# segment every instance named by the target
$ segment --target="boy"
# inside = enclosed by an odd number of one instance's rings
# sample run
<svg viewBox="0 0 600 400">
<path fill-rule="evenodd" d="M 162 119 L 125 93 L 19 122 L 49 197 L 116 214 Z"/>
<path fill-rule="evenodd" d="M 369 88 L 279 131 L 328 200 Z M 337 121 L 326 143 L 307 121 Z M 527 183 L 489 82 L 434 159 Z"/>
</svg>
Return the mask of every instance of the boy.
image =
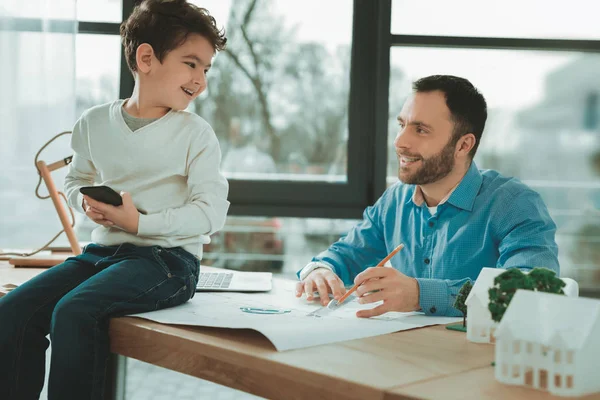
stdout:
<svg viewBox="0 0 600 400">
<path fill-rule="evenodd" d="M 219 169 L 221 155 L 217 139 L 211 127 L 200 117 L 183 111 L 206 87 L 206 75 L 215 52 L 224 49 L 226 39 L 207 10 L 189 4 L 184 0 L 145 0 L 120 27 L 128 65 L 135 77 L 135 87 L 130 98 L 95 107 L 85 112 L 74 127 L 71 144 L 75 154 L 64 184 L 69 204 L 100 225 L 92 232 L 92 242 L 81 255 L 69 259 L 17 288 L 0 300 L 0 383 L 3 399 L 38 399 L 44 381 L 45 353 L 48 346 L 46 335 L 50 334 L 52 349 L 48 394 L 50 399 L 102 399 L 109 352 L 108 322 L 111 317 L 156 310 L 181 304 L 193 297 L 199 272 L 202 244 L 209 242 L 209 235 L 222 228 L 229 205 L 227 200 L 228 184 Z M 97 175 L 102 184 L 121 192 L 123 205 L 117 207 L 102 203 L 80 194 L 79 188 L 93 184 Z M 136 208 L 145 210 L 148 214 L 142 216 Z"/>
</svg>

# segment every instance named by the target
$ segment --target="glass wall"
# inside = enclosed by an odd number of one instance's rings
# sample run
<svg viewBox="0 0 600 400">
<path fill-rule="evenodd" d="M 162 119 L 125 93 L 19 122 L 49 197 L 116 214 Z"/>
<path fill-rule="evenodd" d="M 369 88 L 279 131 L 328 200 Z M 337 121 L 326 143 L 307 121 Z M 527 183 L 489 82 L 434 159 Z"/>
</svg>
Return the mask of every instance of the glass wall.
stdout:
<svg viewBox="0 0 600 400">
<path fill-rule="evenodd" d="M 387 183 L 397 182 L 398 163 L 394 152 L 393 141 L 398 129 L 396 120 L 412 81 L 421 77 L 434 74 L 451 74 L 467 78 L 482 92 L 488 102 L 488 120 L 475 161 L 480 169 L 497 169 L 504 175 L 517 177 L 542 195 L 558 227 L 557 238 L 562 275 L 576 279 L 584 290 L 600 288 L 600 81 L 600 52 L 585 52 L 569 51 L 568 46 L 579 47 L 579 42 L 542 41 L 546 39 L 600 39 L 600 32 L 594 19 L 600 9 L 597 3 L 578 0 L 560 7 L 552 7 L 541 1 L 522 2 L 512 1 L 490 4 L 467 0 L 440 3 L 435 14 L 423 3 L 393 0 L 391 29 L 398 42 L 404 42 L 408 35 L 441 35 L 427 37 L 431 42 L 439 39 L 448 45 L 421 47 L 417 43 L 408 47 L 400 44 L 391 48 L 390 61 Z M 496 38 L 542 39 L 538 42 L 516 43 Z M 473 37 L 478 37 L 478 48 L 468 48 Z M 459 36 L 452 44 L 444 40 L 444 36 Z M 427 14 L 426 20 L 406 17 Z M 537 50 L 526 47 L 544 47 L 549 50 Z M 494 48 L 504 45 L 512 49 Z"/>
<path fill-rule="evenodd" d="M 42 245 L 60 230 L 61 226 L 50 200 L 44 202 L 35 197 L 35 188 L 38 181 L 38 175 L 34 162 L 34 156 L 41 146 L 59 132 L 70 129 L 75 119 L 74 103 L 75 91 L 75 45 L 77 26 L 75 19 L 76 7 L 74 0 L 57 0 L 52 2 L 52 6 L 45 0 L 36 0 L 26 4 L 18 1 L 1 2 L 0 9 L 0 169 L 0 236 L 2 240 L 0 248 L 33 248 L 37 245 Z M 68 142 L 62 138 L 46 150 L 41 159 L 55 161 L 70 155 L 63 148 Z M 57 181 L 64 179 L 64 171 L 57 171 Z M 56 18 L 63 22 L 54 24 Z"/>
<path fill-rule="evenodd" d="M 600 129 L 598 96 L 600 92 L 600 55 L 583 53 L 497 50 L 415 48 L 393 48 L 391 54 L 390 109 L 388 147 L 388 184 L 397 181 L 398 162 L 394 152 L 393 141 L 398 129 L 396 118 L 400 111 L 408 87 L 416 78 L 437 73 L 467 77 L 485 95 L 488 105 L 488 121 L 475 160 L 480 169 L 496 169 L 505 175 L 516 176 L 542 195 L 558 228 L 557 238 L 563 275 L 576 279 L 583 285 L 600 285 L 600 251 L 594 251 L 594 245 L 600 238 L 600 192 Z"/>
<path fill-rule="evenodd" d="M 219 138 L 223 155 L 223 170 L 229 179 L 250 180 L 297 180 L 346 182 L 350 48 L 352 37 L 352 5 L 350 1 L 339 0 L 325 2 L 314 0 L 265 2 L 229 1 L 195 1 L 199 6 L 206 7 L 226 28 L 228 40 L 226 49 L 217 56 L 209 73 L 209 87 L 190 108 L 211 123 Z"/>
<path fill-rule="evenodd" d="M 421 2 L 406 0 L 392 0 L 391 29 L 392 34 L 444 36 L 520 38 L 555 39 L 600 39 L 600 32 L 597 28 L 597 18 L 600 6 L 597 2 L 586 0 L 572 0 L 563 3 L 549 2 L 545 0 L 505 0 L 501 2 L 485 2 L 474 0 L 461 0 L 430 2 Z"/>
<path fill-rule="evenodd" d="M 202 264 L 244 271 L 263 271 L 272 272 L 286 278 L 295 278 L 295 273 L 309 262 L 311 258 L 327 248 L 347 232 L 359 220 L 337 219 L 298 218 L 249 217 L 230 216 L 224 229 L 211 237 L 212 243 L 205 246 L 204 260 Z"/>
<path fill-rule="evenodd" d="M 75 16 L 97 22 L 121 21 L 121 1 L 79 1 L 75 12 L 74 2 L 53 2 L 51 8 L 48 1 L 36 0 L 36 4 L 23 7 L 9 2 L 8 15 L 13 20 L 12 29 L 2 31 L 2 54 L 6 55 L 0 63 L 0 69 L 3 73 L 2 86 L 5 90 L 17 92 L 18 114 L 8 119 L 3 117 L 0 165 L 5 173 L 0 177 L 4 189 L 0 193 L 0 209 L 4 210 L 1 215 L 0 234 L 3 238 L 0 248 L 26 250 L 40 247 L 62 228 L 51 200 L 41 200 L 34 195 L 39 176 L 34 165 L 34 156 L 41 147 L 58 133 L 71 130 L 75 121 L 86 109 L 118 98 L 121 47 L 119 36 L 100 33 L 91 34 L 77 33 L 77 21 L 72 20 Z M 62 136 L 43 151 L 39 159 L 49 163 L 71 156 L 68 136 Z M 67 167 L 51 173 L 58 190 L 62 190 Z M 93 224 L 76 212 L 77 229 L 83 232 Z M 69 247 L 64 234 L 52 246 Z M 16 61 L 18 66 L 2 68 L 2 64 Z M 63 32 L 70 22 L 73 34 Z M 48 195 L 43 184 L 39 194 Z M 84 233 L 80 240 L 90 240 Z M 11 70 L 16 76 L 7 76 Z M 41 23 L 39 29 L 35 22 Z"/>
</svg>

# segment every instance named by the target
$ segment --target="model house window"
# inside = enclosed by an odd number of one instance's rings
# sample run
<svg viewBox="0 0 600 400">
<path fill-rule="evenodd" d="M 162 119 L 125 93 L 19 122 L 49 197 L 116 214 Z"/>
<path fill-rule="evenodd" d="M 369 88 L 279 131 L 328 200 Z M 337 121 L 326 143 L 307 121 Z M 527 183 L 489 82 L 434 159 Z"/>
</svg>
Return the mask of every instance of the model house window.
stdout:
<svg viewBox="0 0 600 400">
<path fill-rule="evenodd" d="M 539 372 L 539 388 L 543 389 L 547 389 L 548 385 L 548 371 L 545 369 L 540 369 Z"/>
<path fill-rule="evenodd" d="M 530 342 L 526 342 L 526 352 L 527 354 L 531 354 L 533 351 L 533 344 Z"/>
<path fill-rule="evenodd" d="M 567 364 L 573 364 L 574 354 L 574 353 L 572 350 L 568 350 L 566 353 L 566 360 Z"/>
<path fill-rule="evenodd" d="M 512 377 L 515 378 L 519 378 L 520 376 L 521 371 L 520 369 L 520 365 L 513 364 L 512 367 Z"/>
<path fill-rule="evenodd" d="M 519 341 L 514 341 L 513 344 L 513 353 L 515 354 L 519 354 L 521 350 L 521 342 Z"/>
<path fill-rule="evenodd" d="M 554 362 L 556 363 L 560 363 L 561 361 L 561 351 L 559 350 L 555 350 L 554 355 Z"/>
<path fill-rule="evenodd" d="M 533 384 L 533 376 L 534 372 L 533 371 L 533 367 L 529 366 L 525 366 L 524 373 L 524 379 L 525 385 L 530 386 L 534 385 Z"/>
</svg>

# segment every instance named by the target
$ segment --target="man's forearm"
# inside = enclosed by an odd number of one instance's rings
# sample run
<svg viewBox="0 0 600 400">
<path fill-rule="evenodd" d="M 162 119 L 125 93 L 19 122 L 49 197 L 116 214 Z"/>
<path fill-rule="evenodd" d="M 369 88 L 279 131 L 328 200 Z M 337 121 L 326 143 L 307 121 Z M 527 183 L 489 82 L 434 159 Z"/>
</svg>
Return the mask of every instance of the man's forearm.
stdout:
<svg viewBox="0 0 600 400">
<path fill-rule="evenodd" d="M 459 291 L 463 284 L 469 280 L 468 278 L 460 280 L 449 280 L 421 278 L 416 278 L 419 285 L 419 302 L 421 309 L 426 315 L 441 316 L 462 316 L 461 312 L 453 307 L 454 302 Z"/>
</svg>

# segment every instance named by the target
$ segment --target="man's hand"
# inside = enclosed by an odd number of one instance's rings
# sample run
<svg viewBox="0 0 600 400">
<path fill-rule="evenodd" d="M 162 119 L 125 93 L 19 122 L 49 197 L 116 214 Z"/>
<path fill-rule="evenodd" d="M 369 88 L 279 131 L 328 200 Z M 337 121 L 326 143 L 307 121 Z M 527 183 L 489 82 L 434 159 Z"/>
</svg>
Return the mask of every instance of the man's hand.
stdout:
<svg viewBox="0 0 600 400">
<path fill-rule="evenodd" d="M 86 214 L 89 217 L 95 222 L 108 227 L 112 226 L 116 226 L 130 233 L 137 234 L 138 230 L 139 217 L 139 213 L 134 205 L 130 194 L 126 192 L 121 192 L 123 203 L 121 206 L 114 206 L 94 200 L 88 196 L 84 194 L 84 204 L 87 203 Z"/>
<path fill-rule="evenodd" d="M 329 297 L 328 293 L 332 293 L 335 299 L 339 299 L 346 292 L 343 283 L 337 275 L 327 268 L 317 268 L 307 275 L 303 281 L 297 283 L 296 288 L 296 297 L 301 297 L 304 292 L 308 301 L 312 301 L 314 298 L 313 294 L 315 289 L 318 291 L 322 306 L 326 306 L 329 302 Z"/>
<path fill-rule="evenodd" d="M 356 313 L 357 317 L 370 317 L 377 316 L 391 311 L 406 312 L 420 310 L 419 299 L 420 292 L 418 283 L 416 279 L 409 277 L 392 268 L 386 267 L 370 267 L 355 277 L 355 284 L 361 285 L 357 288 L 356 295 L 359 297 L 358 302 L 361 304 L 367 304 L 377 302 L 383 300 L 383 304 L 369 310 L 361 310 Z"/>
</svg>

